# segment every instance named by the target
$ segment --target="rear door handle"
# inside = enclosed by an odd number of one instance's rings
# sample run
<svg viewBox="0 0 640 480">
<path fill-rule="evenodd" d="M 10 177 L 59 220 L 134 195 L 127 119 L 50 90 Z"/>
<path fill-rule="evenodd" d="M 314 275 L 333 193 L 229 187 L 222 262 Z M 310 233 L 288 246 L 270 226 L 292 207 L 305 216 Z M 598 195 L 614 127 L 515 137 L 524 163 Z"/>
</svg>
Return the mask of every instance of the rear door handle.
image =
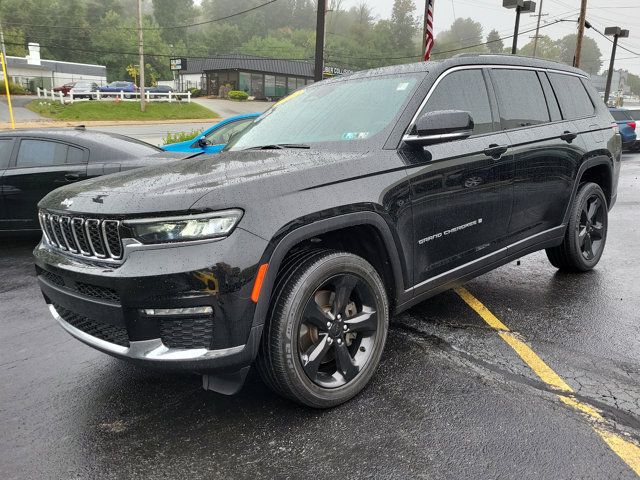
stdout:
<svg viewBox="0 0 640 480">
<path fill-rule="evenodd" d="M 489 156 L 496 160 L 497 160 L 505 153 L 506 153 L 509 147 L 508 145 L 502 145 L 492 144 L 484 150 L 485 155 Z"/>
<path fill-rule="evenodd" d="M 79 174 L 73 174 L 69 173 L 71 174 L 65 174 L 64 178 L 68 181 L 74 181 L 79 180 L 80 177 Z"/>
<path fill-rule="evenodd" d="M 567 131 L 566 131 L 559 137 L 563 140 L 569 143 L 571 143 L 576 137 L 577 139 L 578 134 L 573 132 Z"/>
</svg>

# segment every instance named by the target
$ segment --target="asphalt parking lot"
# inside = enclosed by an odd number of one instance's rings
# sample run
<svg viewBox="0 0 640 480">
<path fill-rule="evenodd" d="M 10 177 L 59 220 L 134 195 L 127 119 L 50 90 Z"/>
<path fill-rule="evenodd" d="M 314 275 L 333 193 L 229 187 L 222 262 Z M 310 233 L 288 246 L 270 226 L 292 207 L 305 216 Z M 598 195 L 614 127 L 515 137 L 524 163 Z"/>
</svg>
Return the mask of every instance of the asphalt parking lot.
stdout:
<svg viewBox="0 0 640 480">
<path fill-rule="evenodd" d="M 31 253 L 37 238 L 0 238 L 0 386 L 0 479 L 45 478 L 335 478 L 546 478 L 632 479 L 640 472 L 640 248 L 640 153 L 624 157 L 617 204 L 610 216 L 609 236 L 603 259 L 594 271 L 581 275 L 559 274 L 541 251 L 469 282 L 463 290 L 446 292 L 393 319 L 385 354 L 377 374 L 363 393 L 347 404 L 328 411 L 305 410 L 274 395 L 253 374 L 239 396 L 226 397 L 201 390 L 199 378 L 137 368 L 100 353 L 71 338 L 53 322 L 36 285 Z"/>
</svg>

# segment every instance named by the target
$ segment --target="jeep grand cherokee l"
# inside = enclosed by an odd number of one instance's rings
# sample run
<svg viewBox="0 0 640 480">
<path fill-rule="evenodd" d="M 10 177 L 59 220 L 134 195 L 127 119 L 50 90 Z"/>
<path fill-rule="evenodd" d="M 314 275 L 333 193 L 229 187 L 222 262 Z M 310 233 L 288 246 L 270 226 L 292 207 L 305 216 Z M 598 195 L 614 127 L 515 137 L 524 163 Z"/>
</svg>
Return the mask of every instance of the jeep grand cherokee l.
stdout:
<svg viewBox="0 0 640 480">
<path fill-rule="evenodd" d="M 266 383 L 279 394 L 311 407 L 332 407 L 356 395 L 373 376 L 385 344 L 389 316 L 523 255 L 545 248 L 550 262 L 561 270 L 580 272 L 592 269 L 602 256 L 607 234 L 607 214 L 615 201 L 622 145 L 615 123 L 583 71 L 554 63 L 525 58 L 481 55 L 377 69 L 320 82 L 300 90 L 268 110 L 219 155 L 111 175 L 58 189 L 40 202 L 40 217 L 45 235 L 35 251 L 39 284 L 53 316 L 67 332 L 94 348 L 117 357 L 148 365 L 162 365 L 203 373 L 203 387 L 223 393 L 238 392 L 251 365 L 255 365 Z"/>
</svg>

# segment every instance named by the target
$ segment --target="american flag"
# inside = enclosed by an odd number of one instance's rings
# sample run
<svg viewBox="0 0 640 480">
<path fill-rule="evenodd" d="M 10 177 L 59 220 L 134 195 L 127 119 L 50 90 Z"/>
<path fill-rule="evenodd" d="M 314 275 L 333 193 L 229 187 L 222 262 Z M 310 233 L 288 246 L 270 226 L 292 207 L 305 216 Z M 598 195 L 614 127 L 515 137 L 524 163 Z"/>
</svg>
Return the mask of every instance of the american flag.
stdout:
<svg viewBox="0 0 640 480">
<path fill-rule="evenodd" d="M 425 41 L 424 60 L 427 61 L 429 60 L 431 51 L 434 45 L 433 24 L 433 20 L 434 0 L 426 0 L 425 11 Z"/>
</svg>

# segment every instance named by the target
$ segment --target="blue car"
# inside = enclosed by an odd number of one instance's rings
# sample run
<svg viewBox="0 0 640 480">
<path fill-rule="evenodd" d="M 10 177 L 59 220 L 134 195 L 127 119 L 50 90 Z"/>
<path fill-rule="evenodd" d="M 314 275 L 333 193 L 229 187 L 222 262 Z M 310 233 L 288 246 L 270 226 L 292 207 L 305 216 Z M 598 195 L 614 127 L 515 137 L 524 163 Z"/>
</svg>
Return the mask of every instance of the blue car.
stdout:
<svg viewBox="0 0 640 480">
<path fill-rule="evenodd" d="M 618 108 L 610 108 L 610 112 L 614 118 L 615 121 L 618 125 L 622 140 L 623 148 L 633 150 L 637 149 L 638 144 L 638 140 L 636 131 L 637 123 L 627 110 Z"/>
<path fill-rule="evenodd" d="M 166 151 L 183 152 L 203 152 L 209 154 L 220 152 L 228 142 L 231 136 L 243 130 L 251 124 L 262 113 L 252 113 L 235 116 L 224 120 L 214 125 L 200 134 L 196 139 L 165 145 L 160 147 Z"/>
<path fill-rule="evenodd" d="M 114 81 L 100 87 L 99 90 L 101 92 L 117 92 L 134 93 L 138 91 L 137 86 L 133 82 L 123 81 Z"/>
</svg>

